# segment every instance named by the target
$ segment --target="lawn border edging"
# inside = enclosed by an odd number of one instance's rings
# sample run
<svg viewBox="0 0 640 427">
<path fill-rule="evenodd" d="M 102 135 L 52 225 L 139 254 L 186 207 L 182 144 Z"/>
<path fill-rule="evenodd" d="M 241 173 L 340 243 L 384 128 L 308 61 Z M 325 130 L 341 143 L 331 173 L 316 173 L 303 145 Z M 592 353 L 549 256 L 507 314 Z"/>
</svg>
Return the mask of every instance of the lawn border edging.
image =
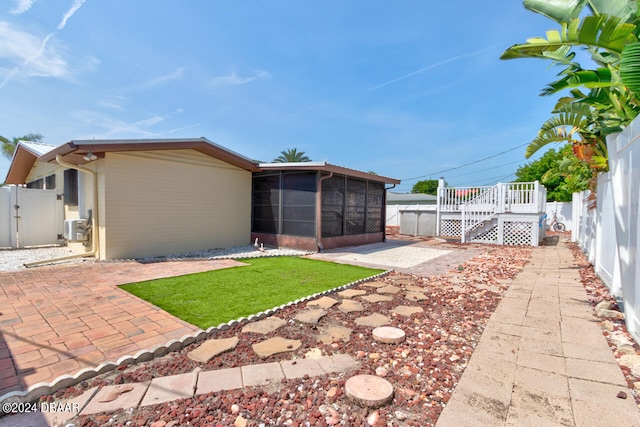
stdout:
<svg viewBox="0 0 640 427">
<path fill-rule="evenodd" d="M 259 320 L 272 315 L 287 307 L 295 305 L 335 292 L 388 275 L 395 270 L 390 269 L 369 277 L 365 278 L 302 298 L 273 308 L 211 327 L 206 330 L 201 329 L 191 334 L 187 334 L 179 339 L 173 339 L 165 344 L 156 345 L 150 349 L 143 349 L 132 355 L 125 355 L 118 358 L 116 362 L 108 361 L 103 362 L 94 368 L 84 368 L 74 374 L 64 374 L 58 377 L 51 382 L 41 382 L 33 385 L 24 391 L 13 391 L 0 396 L 0 405 L 7 403 L 31 403 L 43 396 L 52 394 L 58 391 L 107 372 L 113 371 L 120 367 L 145 362 L 179 350 L 193 343 L 203 341 L 214 336 L 215 332 L 228 330 L 232 327 L 241 325 L 255 320 Z M 2 412 L 1 417 L 9 414 Z"/>
</svg>

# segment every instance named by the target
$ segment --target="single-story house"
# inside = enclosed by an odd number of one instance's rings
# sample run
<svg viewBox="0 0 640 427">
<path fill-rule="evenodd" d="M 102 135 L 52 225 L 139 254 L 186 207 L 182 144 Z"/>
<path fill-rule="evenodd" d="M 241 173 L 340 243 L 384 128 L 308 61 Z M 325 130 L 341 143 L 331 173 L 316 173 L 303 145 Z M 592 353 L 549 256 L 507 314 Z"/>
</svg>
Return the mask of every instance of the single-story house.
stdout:
<svg viewBox="0 0 640 427">
<path fill-rule="evenodd" d="M 36 188 L 56 188 L 64 202 L 64 220 L 87 219 L 90 226 L 90 242 L 84 245 L 100 259 L 135 258 L 250 244 L 256 238 L 266 244 L 310 250 L 384 241 L 385 184 L 399 184 L 398 180 L 319 162 L 273 164 L 259 163 L 203 138 L 180 139 L 74 140 L 56 147 L 23 141 L 18 144 L 6 180 L 6 184 L 20 184 Z"/>
</svg>

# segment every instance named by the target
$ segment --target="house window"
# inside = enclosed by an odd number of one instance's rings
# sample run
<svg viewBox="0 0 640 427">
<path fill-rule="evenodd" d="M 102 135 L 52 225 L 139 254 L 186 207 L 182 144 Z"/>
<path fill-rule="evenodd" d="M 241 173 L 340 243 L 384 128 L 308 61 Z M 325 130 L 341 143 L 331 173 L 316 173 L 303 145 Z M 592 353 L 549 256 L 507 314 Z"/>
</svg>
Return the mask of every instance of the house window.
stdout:
<svg viewBox="0 0 640 427">
<path fill-rule="evenodd" d="M 42 178 L 35 180 L 27 183 L 26 186 L 27 188 L 38 189 L 43 189 L 44 182 Z"/>
<path fill-rule="evenodd" d="M 45 178 L 45 188 L 48 189 L 55 189 L 56 187 L 56 176 L 53 174 L 46 177 Z"/>
<path fill-rule="evenodd" d="M 78 171 L 74 169 L 68 169 L 64 171 L 64 204 L 69 205 L 78 205 Z"/>
</svg>

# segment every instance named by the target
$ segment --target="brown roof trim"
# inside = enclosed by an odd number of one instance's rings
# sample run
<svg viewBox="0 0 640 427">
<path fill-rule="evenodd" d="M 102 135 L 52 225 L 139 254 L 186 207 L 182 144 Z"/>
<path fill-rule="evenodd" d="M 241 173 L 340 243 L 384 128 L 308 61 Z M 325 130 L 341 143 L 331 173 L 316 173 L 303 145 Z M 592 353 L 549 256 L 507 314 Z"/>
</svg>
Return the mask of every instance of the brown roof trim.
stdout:
<svg viewBox="0 0 640 427">
<path fill-rule="evenodd" d="M 18 146 L 15 153 L 6 176 L 5 183 L 8 184 L 24 184 L 26 179 L 37 158 L 37 156 L 21 146 Z"/>
<path fill-rule="evenodd" d="M 316 170 L 335 173 L 354 177 L 372 181 L 381 182 L 388 184 L 400 184 L 401 180 L 383 176 L 360 171 L 323 162 L 299 162 L 295 163 L 263 163 L 259 164 L 261 171 L 278 170 L 303 170 L 312 171 Z"/>
<path fill-rule="evenodd" d="M 204 138 L 198 138 L 194 139 L 166 139 L 144 140 L 74 140 L 60 146 L 39 158 L 40 161 L 47 162 L 53 161 L 58 154 L 63 156 L 74 153 L 83 155 L 90 151 L 97 155 L 107 152 L 115 152 L 138 151 L 188 149 L 193 149 L 202 153 L 238 167 L 249 171 L 254 172 L 259 170 L 256 163 L 249 159 L 239 154 L 227 149 Z"/>
</svg>

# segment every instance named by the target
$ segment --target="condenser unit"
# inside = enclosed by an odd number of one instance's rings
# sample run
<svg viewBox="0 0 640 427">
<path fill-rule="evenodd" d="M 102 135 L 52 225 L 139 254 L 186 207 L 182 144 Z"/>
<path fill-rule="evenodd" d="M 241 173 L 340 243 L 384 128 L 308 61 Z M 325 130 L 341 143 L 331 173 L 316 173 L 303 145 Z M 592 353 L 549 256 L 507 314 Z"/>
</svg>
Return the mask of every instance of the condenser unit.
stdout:
<svg viewBox="0 0 640 427">
<path fill-rule="evenodd" d="M 64 221 L 64 235 L 63 233 L 65 239 L 72 242 L 77 241 L 84 241 L 88 239 L 88 235 L 85 233 L 87 229 L 87 219 L 68 219 Z"/>
</svg>

